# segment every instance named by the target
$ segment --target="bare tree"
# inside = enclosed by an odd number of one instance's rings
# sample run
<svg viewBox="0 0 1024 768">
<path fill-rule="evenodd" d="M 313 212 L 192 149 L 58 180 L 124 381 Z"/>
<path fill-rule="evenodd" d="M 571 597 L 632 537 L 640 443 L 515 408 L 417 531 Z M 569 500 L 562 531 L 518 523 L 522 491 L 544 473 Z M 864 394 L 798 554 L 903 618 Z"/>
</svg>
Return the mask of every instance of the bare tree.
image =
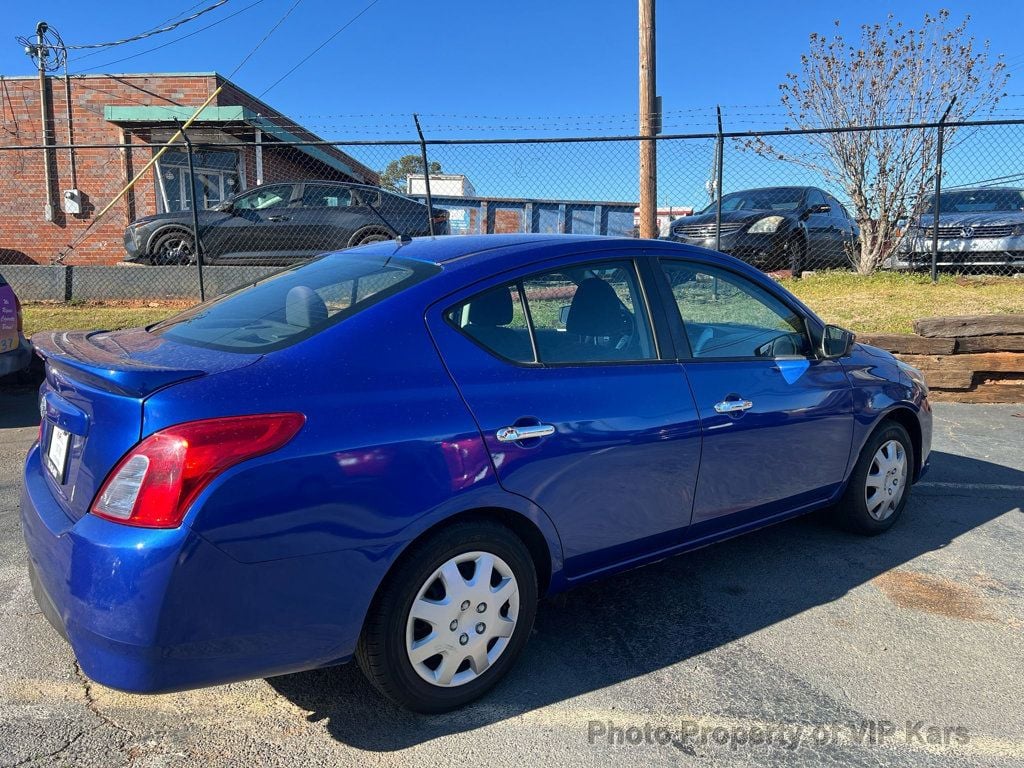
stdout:
<svg viewBox="0 0 1024 768">
<path fill-rule="evenodd" d="M 981 111 L 991 109 L 1001 99 L 1009 75 L 1001 55 L 991 59 L 987 40 L 979 45 L 967 31 L 970 16 L 951 26 L 947 9 L 934 15 L 926 14 L 919 29 L 907 28 L 890 13 L 884 24 L 862 25 L 857 45 L 848 43 L 839 31 L 839 20 L 833 37 L 811 33 L 809 52 L 801 56 L 801 72 L 788 74 L 781 87 L 781 102 L 798 128 L 832 128 L 936 122 L 956 96 L 949 120 L 967 120 Z M 794 152 L 780 151 L 771 138 L 749 140 L 745 145 L 762 155 L 799 164 L 843 188 L 853 205 L 861 232 L 859 253 L 852 256 L 859 273 L 869 273 L 878 267 L 897 244 L 897 222 L 909 215 L 912 203 L 931 187 L 936 159 L 937 129 L 907 128 L 871 131 L 807 134 L 808 151 Z M 948 127 L 943 140 L 950 147 L 956 127 Z"/>
</svg>

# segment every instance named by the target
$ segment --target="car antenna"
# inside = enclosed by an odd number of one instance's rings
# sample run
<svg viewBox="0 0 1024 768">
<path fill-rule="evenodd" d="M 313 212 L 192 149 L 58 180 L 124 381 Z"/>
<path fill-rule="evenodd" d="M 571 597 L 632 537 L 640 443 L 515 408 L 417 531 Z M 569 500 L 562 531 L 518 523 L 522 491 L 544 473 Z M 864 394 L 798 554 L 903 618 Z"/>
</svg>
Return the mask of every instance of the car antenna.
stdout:
<svg viewBox="0 0 1024 768">
<path fill-rule="evenodd" d="M 367 206 L 380 220 L 388 229 L 395 233 L 394 240 L 401 245 L 411 242 L 411 238 L 408 234 L 399 232 L 383 215 L 372 203 L 367 200 L 365 202 Z"/>
</svg>

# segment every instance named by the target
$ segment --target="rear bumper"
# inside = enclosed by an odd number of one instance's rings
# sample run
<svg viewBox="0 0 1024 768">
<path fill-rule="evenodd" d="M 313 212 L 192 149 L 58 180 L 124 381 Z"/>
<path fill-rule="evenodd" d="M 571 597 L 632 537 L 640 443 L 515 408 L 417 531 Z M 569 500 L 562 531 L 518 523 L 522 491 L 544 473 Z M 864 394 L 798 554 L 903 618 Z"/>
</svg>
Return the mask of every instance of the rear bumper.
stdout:
<svg viewBox="0 0 1024 768">
<path fill-rule="evenodd" d="M 310 557 L 256 564 L 239 563 L 187 527 L 170 530 L 143 529 L 117 524 L 88 514 L 75 521 L 56 502 L 48 486 L 36 444 L 27 456 L 21 502 L 21 515 L 33 591 L 43 613 L 70 644 L 85 675 L 106 686 L 135 693 L 160 693 L 292 672 L 343 662 L 351 656 L 360 626 L 351 621 L 339 627 L 323 616 L 338 608 L 308 593 L 308 574 L 343 573 L 354 564 L 336 560 L 314 563 Z"/>
<path fill-rule="evenodd" d="M 17 348 L 6 352 L 0 353 L 0 376 L 5 376 L 25 369 L 30 365 L 32 357 L 32 347 L 30 343 L 22 337 Z"/>
</svg>

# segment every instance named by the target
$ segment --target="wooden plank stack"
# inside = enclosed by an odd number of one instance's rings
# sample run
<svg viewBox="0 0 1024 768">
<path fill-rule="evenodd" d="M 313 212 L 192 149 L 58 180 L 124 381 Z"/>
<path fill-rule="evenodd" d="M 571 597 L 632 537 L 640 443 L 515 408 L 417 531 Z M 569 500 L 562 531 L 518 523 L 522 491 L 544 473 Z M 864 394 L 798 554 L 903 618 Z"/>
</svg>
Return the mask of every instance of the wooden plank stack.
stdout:
<svg viewBox="0 0 1024 768">
<path fill-rule="evenodd" d="M 922 370 L 935 400 L 982 403 L 1024 402 L 1024 314 L 1014 315 L 988 315 L 926 318 L 914 321 L 915 334 L 898 335 L 890 334 L 857 334 L 858 341 L 892 351 L 898 358 Z"/>
</svg>

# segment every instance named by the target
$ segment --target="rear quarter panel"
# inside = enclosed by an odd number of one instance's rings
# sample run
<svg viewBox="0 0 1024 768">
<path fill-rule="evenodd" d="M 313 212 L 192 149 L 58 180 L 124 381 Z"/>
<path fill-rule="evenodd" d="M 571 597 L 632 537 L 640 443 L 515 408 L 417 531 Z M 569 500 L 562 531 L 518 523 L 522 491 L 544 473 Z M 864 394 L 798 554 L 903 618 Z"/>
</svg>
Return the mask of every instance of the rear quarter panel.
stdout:
<svg viewBox="0 0 1024 768">
<path fill-rule="evenodd" d="M 561 549 L 553 526 L 539 508 L 499 487 L 482 438 L 440 361 L 415 303 L 384 301 L 303 342 L 270 354 L 253 366 L 180 384 L 149 397 L 145 405 L 144 434 L 182 421 L 240 413 L 301 411 L 308 420 L 294 440 L 278 452 L 243 463 L 222 475 L 198 498 L 185 519 L 195 532 L 234 561 L 252 567 L 234 570 L 235 577 L 248 571 L 255 584 L 272 572 L 267 621 L 266 632 L 278 632 L 272 623 L 285 614 L 289 625 L 330 626 L 353 642 L 378 585 L 408 544 L 430 527 L 464 511 L 498 507 L 524 515 L 540 529 L 548 543 L 554 572 L 561 571 Z M 245 580 L 234 585 L 242 594 L 254 587 Z M 197 578 L 184 568 L 177 578 L 183 582 Z"/>
</svg>

